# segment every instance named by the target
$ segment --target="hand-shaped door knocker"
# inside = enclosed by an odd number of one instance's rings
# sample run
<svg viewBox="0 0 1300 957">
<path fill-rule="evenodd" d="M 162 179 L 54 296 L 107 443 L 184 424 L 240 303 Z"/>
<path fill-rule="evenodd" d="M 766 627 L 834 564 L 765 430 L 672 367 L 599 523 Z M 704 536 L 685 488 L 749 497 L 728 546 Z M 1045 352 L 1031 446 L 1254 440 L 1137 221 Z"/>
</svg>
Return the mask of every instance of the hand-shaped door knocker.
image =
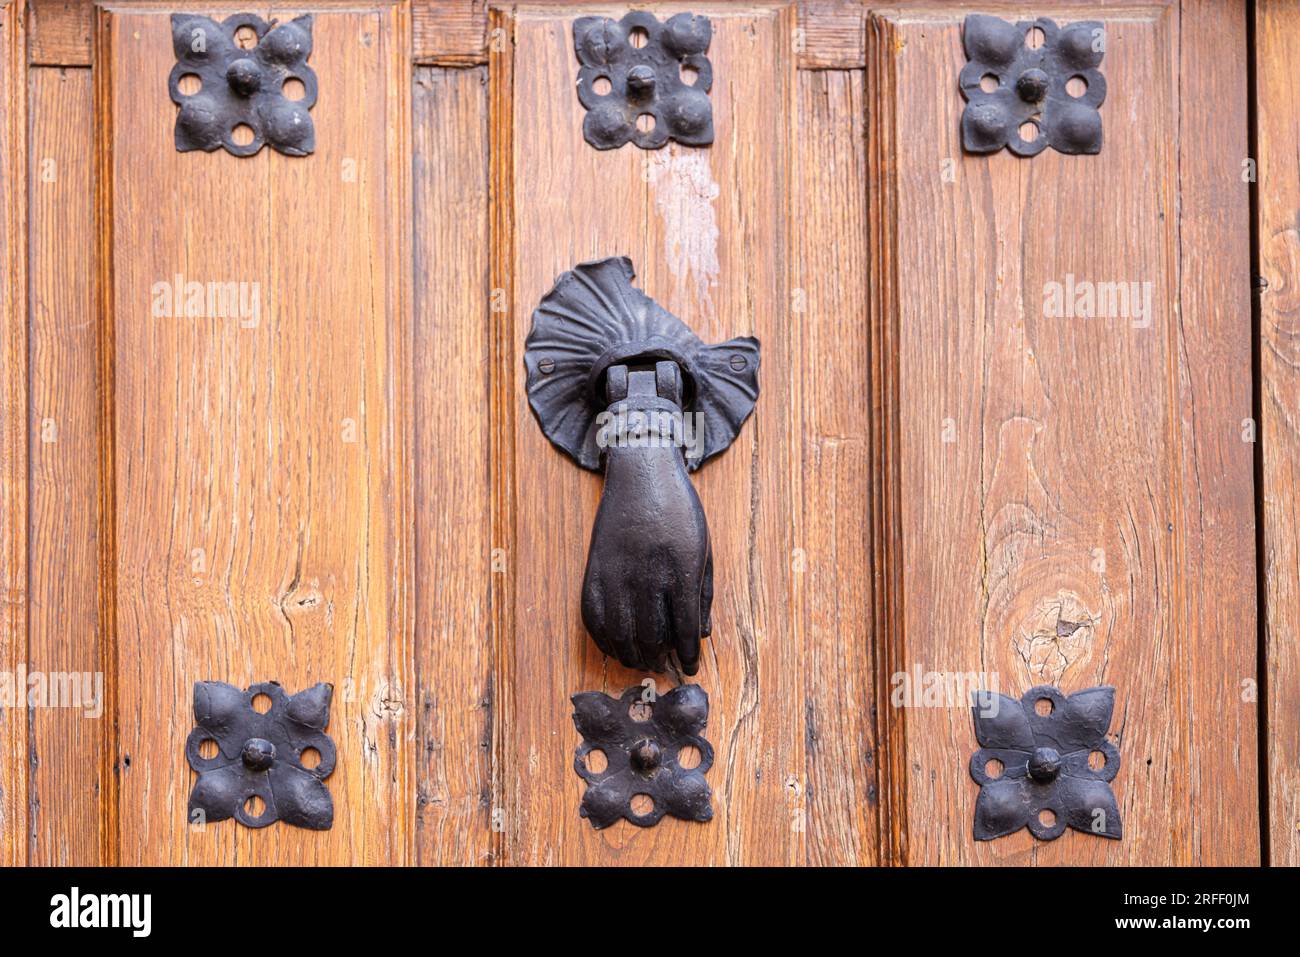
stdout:
<svg viewBox="0 0 1300 957">
<path fill-rule="evenodd" d="M 688 327 L 631 284 L 635 271 L 626 257 L 584 263 L 561 275 L 536 309 L 525 352 L 528 399 L 545 435 L 584 468 L 605 473 L 605 483 L 592 534 L 582 593 L 582 621 L 601 651 L 631 668 L 664 672 L 674 651 L 684 674 L 698 671 L 701 638 L 709 635 L 713 590 L 711 545 L 703 508 L 687 473 L 728 447 L 755 406 L 760 343 L 746 336 L 715 345 L 704 344 Z"/>
</svg>

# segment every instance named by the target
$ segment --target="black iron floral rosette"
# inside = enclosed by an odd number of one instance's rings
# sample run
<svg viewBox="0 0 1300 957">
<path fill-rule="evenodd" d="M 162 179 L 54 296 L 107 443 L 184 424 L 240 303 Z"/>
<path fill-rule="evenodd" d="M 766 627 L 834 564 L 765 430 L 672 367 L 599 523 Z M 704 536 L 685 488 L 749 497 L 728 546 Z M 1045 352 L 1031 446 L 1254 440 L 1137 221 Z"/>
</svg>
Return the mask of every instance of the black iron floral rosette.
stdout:
<svg viewBox="0 0 1300 957">
<path fill-rule="evenodd" d="M 583 124 L 584 139 L 599 150 L 616 149 L 630 141 L 642 149 L 657 149 L 671 139 L 686 145 L 706 146 L 714 140 L 711 103 L 708 95 L 712 82 L 712 66 L 706 55 L 711 39 L 711 23 L 707 17 L 682 12 L 661 23 L 652 13 L 631 12 L 619 20 L 596 16 L 579 18 L 573 25 L 574 46 L 580 63 L 577 85 L 578 100 L 588 111 Z M 637 126 L 642 116 L 654 122 L 647 128 Z M 694 83 L 684 81 L 683 71 L 694 72 Z M 639 47 L 633 41 L 636 36 L 645 42 Z M 597 92 L 602 84 L 608 84 L 608 91 Z"/>
<path fill-rule="evenodd" d="M 684 685 L 646 702 L 644 687 L 630 687 L 618 700 L 599 691 L 573 694 L 574 723 L 584 740 L 575 752 L 575 770 L 587 784 L 579 812 L 598 830 L 623 818 L 643 828 L 655 825 L 665 814 L 685 820 L 704 822 L 712 819 L 711 790 L 704 777 L 713 762 L 713 748 L 703 736 L 708 716 L 708 695 L 699 685 Z M 697 749 L 701 760 L 696 767 L 682 768 L 679 756 L 688 745 Z M 587 755 L 596 750 L 604 753 L 608 766 L 596 773 L 587 768 Z M 632 798 L 643 794 L 653 800 L 653 808 L 640 815 L 632 808 Z"/>
<path fill-rule="evenodd" d="M 317 78 L 306 62 L 311 53 L 313 16 L 307 13 L 279 26 L 250 13 L 232 15 L 219 24 L 206 16 L 172 14 L 173 48 L 178 59 L 169 76 L 169 94 L 180 108 L 175 127 L 175 144 L 178 151 L 225 149 L 238 157 L 252 156 L 266 144 L 286 155 L 305 156 L 315 151 L 314 127 L 309 111 L 317 101 Z M 236 41 L 236 31 L 246 27 L 254 31 L 258 42 L 252 49 L 243 49 Z M 292 78 L 302 81 L 304 96 L 295 102 L 284 95 L 284 83 Z M 197 76 L 202 86 L 190 95 L 180 91 L 181 79 L 188 75 Z M 241 125 L 252 129 L 253 141 L 243 145 L 234 142 L 233 131 Z"/>
<path fill-rule="evenodd" d="M 1113 712 L 1114 688 L 1106 686 L 1089 688 L 1067 696 L 1053 686 L 1031 687 L 1020 700 L 985 690 L 974 694 L 973 712 L 976 738 L 981 747 L 970 759 L 970 773 L 981 788 L 974 814 L 974 839 L 991 840 L 1027 827 L 1036 838 L 1053 841 L 1068 828 L 1113 839 L 1121 838 L 1120 813 L 1110 784 L 1121 766 L 1118 748 L 1106 738 Z M 1095 752 L 1100 754 L 1104 762 L 1094 768 L 1090 760 Z M 994 760 L 1001 765 L 1000 773 L 989 773 Z"/>
<path fill-rule="evenodd" d="M 254 684 L 244 691 L 223 682 L 207 681 L 195 683 L 193 701 L 196 725 L 186 742 L 186 757 L 198 776 L 189 799 L 189 820 L 219 821 L 232 817 L 248 827 L 261 828 L 278 821 L 319 831 L 331 828 L 334 804 L 324 781 L 334 770 L 337 755 L 334 743 L 324 730 L 328 723 L 333 686 L 323 682 L 290 697 L 277 682 Z M 268 695 L 272 705 L 265 714 L 254 710 L 253 699 L 258 695 Z M 302 754 L 312 748 L 319 754 L 319 763 L 310 769 L 303 764 Z M 200 750 L 205 741 L 215 741 L 219 752 L 212 758 L 203 757 Z M 253 798 L 260 798 L 265 809 L 255 818 L 246 809 Z"/>
<path fill-rule="evenodd" d="M 963 41 L 969 61 L 960 73 L 959 84 L 967 103 L 961 118 L 963 145 L 968 152 L 989 153 L 1006 147 L 1019 156 L 1033 156 L 1049 146 L 1065 154 L 1097 154 L 1102 147 L 1102 123 L 1099 109 L 1106 97 L 1106 81 L 1099 68 L 1104 55 L 1104 26 L 1098 21 L 1079 21 L 1060 28 L 1049 18 L 1011 23 L 990 15 L 969 15 L 964 22 Z M 1030 31 L 1035 28 L 1043 33 L 1044 43 L 1035 49 L 1026 44 Z M 1019 129 L 1028 122 L 1038 128 L 1036 139 L 1023 139 Z M 1072 95 L 1067 85 L 1073 78 L 1087 85 L 1079 96 Z M 984 89 L 985 78 L 994 87 Z"/>
</svg>

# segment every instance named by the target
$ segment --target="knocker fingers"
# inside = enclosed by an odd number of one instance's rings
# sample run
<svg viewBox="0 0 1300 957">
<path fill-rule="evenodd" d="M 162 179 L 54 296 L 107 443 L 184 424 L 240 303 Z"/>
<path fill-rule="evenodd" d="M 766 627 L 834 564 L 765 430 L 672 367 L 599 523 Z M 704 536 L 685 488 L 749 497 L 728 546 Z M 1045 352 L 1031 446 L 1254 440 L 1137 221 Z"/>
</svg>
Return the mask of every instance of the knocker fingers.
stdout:
<svg viewBox="0 0 1300 957">
<path fill-rule="evenodd" d="M 707 548 L 705 569 L 700 594 L 700 636 L 709 638 L 712 634 L 711 611 L 714 590 L 713 569 L 711 546 Z"/>
<path fill-rule="evenodd" d="M 607 636 L 620 663 L 629 668 L 645 670 L 646 666 L 641 650 L 637 645 L 636 614 L 632 602 L 632 596 L 624 591 L 621 595 L 607 606 L 608 631 Z"/>
<path fill-rule="evenodd" d="M 606 608 L 605 593 L 601 582 L 596 578 L 590 578 L 584 584 L 584 597 L 580 607 L 584 626 L 601 652 L 608 657 L 616 657 L 614 647 L 610 641 L 607 633 L 608 629 L 607 625 L 608 615 Z"/>
<path fill-rule="evenodd" d="M 701 634 L 700 601 L 695 595 L 687 594 L 678 597 L 673 603 L 673 624 L 676 638 L 675 645 L 680 665 L 684 673 L 692 676 L 697 673 L 699 665 Z"/>
<path fill-rule="evenodd" d="M 651 670 L 658 671 L 664 670 L 667 658 L 672 649 L 670 638 L 668 612 L 669 596 L 656 590 L 641 595 L 637 622 L 638 631 L 637 643 L 647 667 Z"/>
</svg>

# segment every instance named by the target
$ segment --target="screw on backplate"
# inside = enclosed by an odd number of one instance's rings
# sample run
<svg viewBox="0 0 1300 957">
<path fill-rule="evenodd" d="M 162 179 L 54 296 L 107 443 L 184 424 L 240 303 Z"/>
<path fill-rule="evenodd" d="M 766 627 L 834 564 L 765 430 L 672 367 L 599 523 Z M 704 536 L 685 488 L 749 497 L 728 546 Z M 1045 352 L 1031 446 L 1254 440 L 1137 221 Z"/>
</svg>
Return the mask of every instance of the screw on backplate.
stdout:
<svg viewBox="0 0 1300 957">
<path fill-rule="evenodd" d="M 538 366 L 540 372 L 544 374 L 551 374 L 555 368 L 555 363 L 553 359 L 549 358 L 544 358 L 539 361 Z"/>
<path fill-rule="evenodd" d="M 746 368 L 747 362 L 746 358 L 742 355 L 738 354 L 733 354 L 730 358 L 729 363 L 732 370 L 738 372 L 742 371 Z"/>
</svg>

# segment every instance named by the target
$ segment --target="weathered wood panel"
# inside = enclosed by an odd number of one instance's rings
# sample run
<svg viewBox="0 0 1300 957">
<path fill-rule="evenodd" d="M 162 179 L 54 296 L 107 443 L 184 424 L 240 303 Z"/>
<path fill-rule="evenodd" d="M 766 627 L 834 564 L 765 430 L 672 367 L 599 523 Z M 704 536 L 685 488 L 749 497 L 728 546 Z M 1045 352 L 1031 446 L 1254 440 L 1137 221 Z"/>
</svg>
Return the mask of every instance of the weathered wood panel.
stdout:
<svg viewBox="0 0 1300 957">
<path fill-rule="evenodd" d="M 484 0 L 418 0 L 412 4 L 413 38 L 413 57 L 417 63 L 450 66 L 464 66 L 483 65 L 487 63 L 487 31 L 488 3 Z"/>
<path fill-rule="evenodd" d="M 1186 771 L 1172 782 L 1173 862 L 1202 865 L 1253 865 L 1261 860 L 1259 753 L 1257 554 L 1255 536 L 1254 447 L 1244 427 L 1253 413 L 1249 184 L 1241 177 L 1248 150 L 1248 114 L 1246 5 L 1238 0 L 1183 0 L 1180 6 L 1177 82 L 1179 98 L 1177 193 L 1177 322 L 1169 326 L 1168 416 L 1180 440 L 1170 469 L 1181 491 L 1172 518 L 1179 578 L 1173 578 L 1175 605 L 1170 653 L 1177 713 L 1175 755 L 1182 757 Z"/>
<path fill-rule="evenodd" d="M 850 70 L 863 68 L 865 64 L 865 19 L 868 5 L 861 0 L 804 0 L 797 5 L 798 12 L 797 31 L 793 39 L 800 68 Z"/>
<path fill-rule="evenodd" d="M 112 154 L 108 171 L 112 281 L 116 539 L 114 575 L 121 731 L 121 855 L 123 863 L 406 863 L 412 851 L 410 645 L 406 607 L 411 575 L 409 308 L 410 152 L 409 24 L 402 6 L 316 12 L 312 63 L 324 92 L 313 111 L 318 150 L 308 158 L 284 157 L 268 149 L 253 158 L 173 150 L 174 110 L 163 83 L 143 87 L 129 78 L 166 75 L 174 60 L 167 12 L 110 6 L 100 12 L 98 63 L 112 64 L 97 107 Z M 193 778 L 184 758 L 194 682 L 211 678 L 241 685 L 275 679 L 293 693 L 320 680 L 336 686 L 329 732 L 338 746 L 337 768 L 329 782 L 336 810 L 332 831 L 314 833 L 284 826 L 254 831 L 229 822 L 187 827 L 186 802 Z M 206 298 L 194 315 L 166 301 L 169 284 L 238 284 L 239 306 Z M 295 8 L 274 8 L 260 13 L 290 19 Z"/>
<path fill-rule="evenodd" d="M 27 717 L 24 686 L 14 680 L 27 657 L 28 587 L 27 521 L 28 493 L 27 422 L 28 410 L 27 343 L 26 154 L 26 59 L 21 0 L 0 4 L 0 103 L 7 104 L 0 120 L 0 256 L 8 280 L 0 284 L 0 316 L 5 324 L 0 333 L 0 513 L 0 670 L 9 678 L 9 700 L 0 702 L 0 865 L 15 866 L 25 862 L 28 827 L 27 760 Z"/>
<path fill-rule="evenodd" d="M 1259 357 L 1260 432 L 1263 488 L 1262 564 L 1266 602 L 1266 663 L 1262 686 L 1267 707 L 1268 828 L 1271 865 L 1300 865 L 1300 702 L 1300 544 L 1297 540 L 1297 517 L 1300 513 L 1300 282 L 1300 120 L 1294 108 L 1300 85 L 1294 66 L 1300 53 L 1300 7 L 1276 0 L 1260 0 L 1255 9 L 1257 125 L 1259 273 L 1263 281 L 1260 294 Z"/>
<path fill-rule="evenodd" d="M 802 438 L 790 415 L 797 332 L 788 321 L 791 170 L 794 61 L 790 45 L 791 9 L 696 8 L 715 19 L 710 57 L 719 76 L 747 74 L 752 80 L 713 98 L 716 139 L 711 150 L 595 151 L 581 139 L 582 110 L 573 94 L 572 16 L 544 8 L 519 7 L 517 19 L 501 18 L 513 39 L 513 58 L 494 58 L 491 81 L 514 93 L 510 100 L 495 101 L 493 163 L 506 174 L 513 214 L 504 237 L 498 224 L 496 254 L 509 257 L 509 306 L 513 343 L 497 373 L 510 376 L 513 405 L 499 428 L 514 428 L 513 473 L 495 477 L 513 488 L 515 550 L 510 556 L 516 605 L 507 668 L 515 700 L 507 783 L 507 856 L 512 863 L 792 863 L 805 860 L 805 677 L 801 669 L 806 596 L 793 580 L 792 549 L 806 541 L 796 489 L 802 460 Z M 730 450 L 695 476 L 712 532 L 717 589 L 713 630 L 697 680 L 711 695 L 709 736 L 718 753 L 710 778 L 715 794 L 715 820 L 707 828 L 668 819 L 649 831 L 622 824 L 598 833 L 576 814 L 583 786 L 572 770 L 571 693 L 595 689 L 618 693 L 644 676 L 604 660 L 582 628 L 578 603 L 583 564 L 600 488 L 599 477 L 582 473 L 544 439 L 525 403 L 519 359 L 536 303 L 559 274 L 584 259 L 629 254 L 638 268 L 640 286 L 711 341 L 754 332 L 763 341 L 762 395 L 754 418 Z"/>
<path fill-rule="evenodd" d="M 875 660 L 869 549 L 870 491 L 870 375 L 866 277 L 867 189 L 864 88 L 862 71 L 818 71 L 798 74 L 796 189 L 792 218 L 796 246 L 789 312 L 794 344 L 792 426 L 802 435 L 803 463 L 795 477 L 801 534 L 791 556 L 794 584 L 803 594 L 802 665 L 804 669 L 806 780 L 797 818 L 807 823 L 807 862 L 816 866 L 879 863 L 877 825 L 878 790 L 873 668 Z"/>
<path fill-rule="evenodd" d="M 977 791 L 966 770 L 975 743 L 965 687 L 953 679 L 951 696 L 891 713 L 890 743 L 906 746 L 889 816 L 904 821 L 895 852 L 915 863 L 1254 863 L 1258 857 L 1255 705 L 1242 690 L 1255 674 L 1251 447 L 1240 440 L 1241 421 L 1250 415 L 1247 197 L 1238 180 L 1246 145 L 1242 7 L 1236 4 L 1103 11 L 1107 26 L 1105 144 L 1097 157 L 963 155 L 959 139 L 962 12 L 928 9 L 875 15 L 869 39 L 875 92 L 870 104 L 890 121 L 874 185 L 885 207 L 880 231 L 894 248 L 876 259 L 872 282 L 883 285 L 882 340 L 897 343 L 897 360 L 884 359 L 886 409 L 879 446 L 898 509 L 880 515 L 876 526 L 886 575 L 884 648 L 891 682 L 899 675 L 984 676 L 977 683 L 1017 696 L 1033 684 L 1057 684 L 1067 692 L 1105 682 L 1118 688 L 1112 732 L 1125 761 L 1115 784 L 1126 836 L 1120 843 L 1073 833 L 1040 845 L 1028 833 L 977 844 L 969 832 Z M 1132 293 L 1132 306 L 1063 315 L 1054 303 L 1116 282 Z M 1066 23 L 1092 11 L 1063 7 L 1036 11 Z"/>
<path fill-rule="evenodd" d="M 93 83 L 86 69 L 36 68 L 31 71 L 30 196 L 30 570 L 29 668 L 45 675 L 50 694 L 45 707 L 31 710 L 31 864 L 96 865 L 110 861 L 112 827 L 104 818 L 101 796 L 109 788 L 113 723 L 104 668 L 106 653 L 100 628 L 101 486 L 102 422 L 99 386 L 100 344 L 95 299 Z"/>
<path fill-rule="evenodd" d="M 414 80 L 415 297 L 414 308 L 416 539 L 415 594 L 418 724 L 417 766 L 417 851 L 420 864 L 482 864 L 491 861 L 493 838 L 493 736 L 498 690 L 494 684 L 495 664 L 489 620 L 491 557 L 489 367 L 487 69 L 418 69 Z"/>
<path fill-rule="evenodd" d="M 29 35 L 28 56 L 32 65 L 89 65 L 91 60 L 94 7 L 93 0 L 27 0 L 28 30 Z"/>
</svg>

